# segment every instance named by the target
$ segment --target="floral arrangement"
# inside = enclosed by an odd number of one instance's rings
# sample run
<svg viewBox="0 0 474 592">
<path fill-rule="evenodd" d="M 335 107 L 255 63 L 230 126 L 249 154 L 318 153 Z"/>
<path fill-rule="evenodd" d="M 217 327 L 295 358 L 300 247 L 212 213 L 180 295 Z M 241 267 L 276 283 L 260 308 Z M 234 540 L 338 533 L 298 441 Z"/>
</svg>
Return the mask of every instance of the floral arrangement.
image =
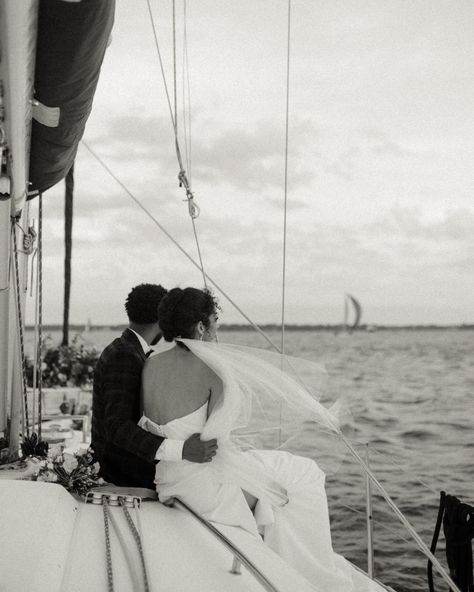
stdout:
<svg viewBox="0 0 474 592">
<path fill-rule="evenodd" d="M 50 448 L 46 457 L 31 456 L 26 458 L 27 467 L 25 472 L 23 478 L 38 481 L 56 483 L 63 486 L 70 492 L 84 496 L 89 490 L 104 483 L 103 479 L 99 477 L 99 463 L 94 460 L 93 451 L 90 449 L 80 449 L 73 453 L 67 453 L 61 448 L 55 450 Z"/>
<path fill-rule="evenodd" d="M 44 387 L 68 386 L 69 387 L 92 387 L 93 375 L 95 366 L 99 357 L 99 353 L 95 347 L 87 347 L 82 343 L 79 342 L 81 338 L 80 335 L 76 335 L 73 340 L 71 345 L 65 346 L 50 345 L 51 337 L 47 338 L 44 343 L 42 355 L 42 364 L 41 368 L 42 376 L 42 383 Z M 26 359 L 26 372 L 28 387 L 33 385 L 34 366 L 33 360 L 27 356 Z"/>
</svg>

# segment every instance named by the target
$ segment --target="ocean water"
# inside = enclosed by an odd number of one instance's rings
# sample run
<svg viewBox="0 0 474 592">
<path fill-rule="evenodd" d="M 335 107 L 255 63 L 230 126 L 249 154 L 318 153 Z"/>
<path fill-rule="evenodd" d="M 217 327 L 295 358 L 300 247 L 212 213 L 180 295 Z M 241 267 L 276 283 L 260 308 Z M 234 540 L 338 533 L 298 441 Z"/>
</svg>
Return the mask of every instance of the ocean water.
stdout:
<svg viewBox="0 0 474 592">
<path fill-rule="evenodd" d="M 337 335 L 329 331 L 286 331 L 285 352 L 325 364 L 328 374 L 325 399 L 342 398 L 351 410 L 356 428 L 349 438 L 357 451 L 365 457 L 367 446 L 370 466 L 388 493 L 429 547 L 436 520 L 440 491 L 444 490 L 469 503 L 474 504 L 474 330 L 390 330 Z M 375 576 L 399 592 L 427 591 L 426 560 L 379 493 L 372 487 Z M 349 454 L 335 475 L 328 476 L 326 485 L 335 550 L 363 569 L 367 570 L 366 479 L 358 463 Z M 220 341 L 268 348 L 262 336 L 250 331 L 219 332 Z M 106 330 L 91 330 L 84 339 L 102 349 L 116 334 Z M 445 566 L 443 538 L 441 534 L 436 555 Z M 436 589 L 447 589 L 445 585 L 435 578 Z M 275 343 L 279 343 L 279 333 L 268 334 Z"/>
</svg>

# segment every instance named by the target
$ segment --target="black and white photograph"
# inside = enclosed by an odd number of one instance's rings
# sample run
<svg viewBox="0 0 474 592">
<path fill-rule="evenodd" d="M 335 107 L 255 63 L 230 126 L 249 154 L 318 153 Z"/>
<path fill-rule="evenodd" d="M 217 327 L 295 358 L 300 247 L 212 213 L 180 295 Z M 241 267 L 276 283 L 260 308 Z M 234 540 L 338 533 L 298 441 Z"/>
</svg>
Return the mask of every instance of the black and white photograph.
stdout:
<svg viewBox="0 0 474 592">
<path fill-rule="evenodd" d="M 474 592 L 473 548 L 474 523 L 474 3 L 463 0 L 0 0 L 0 591 L 9 592 Z"/>
</svg>

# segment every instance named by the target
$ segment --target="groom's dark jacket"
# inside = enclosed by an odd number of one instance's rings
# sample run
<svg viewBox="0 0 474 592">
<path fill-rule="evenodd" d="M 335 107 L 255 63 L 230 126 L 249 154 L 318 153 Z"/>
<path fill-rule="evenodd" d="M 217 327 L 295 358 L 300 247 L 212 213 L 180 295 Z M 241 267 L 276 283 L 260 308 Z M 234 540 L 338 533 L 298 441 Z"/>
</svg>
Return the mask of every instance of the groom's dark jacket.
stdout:
<svg viewBox="0 0 474 592">
<path fill-rule="evenodd" d="M 120 486 L 147 487 L 154 489 L 155 454 L 163 439 L 141 429 L 137 425 L 141 415 L 141 374 L 146 357 L 136 335 L 127 328 L 120 337 L 116 339 L 104 349 L 98 361 L 94 374 L 92 414 L 92 440 L 91 444 L 101 468 L 100 475 L 107 481 Z"/>
</svg>

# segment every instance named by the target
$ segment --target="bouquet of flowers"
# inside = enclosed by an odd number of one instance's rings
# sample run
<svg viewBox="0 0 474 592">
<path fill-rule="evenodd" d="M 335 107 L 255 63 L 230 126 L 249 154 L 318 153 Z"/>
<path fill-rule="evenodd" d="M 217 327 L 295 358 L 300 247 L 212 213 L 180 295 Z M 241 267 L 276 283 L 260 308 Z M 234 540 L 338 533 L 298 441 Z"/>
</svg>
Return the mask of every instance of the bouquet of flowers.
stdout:
<svg viewBox="0 0 474 592">
<path fill-rule="evenodd" d="M 66 488 L 69 492 L 78 494 L 83 496 L 91 489 L 104 483 L 103 479 L 98 476 L 99 470 L 99 463 L 94 461 L 93 452 L 90 448 L 88 449 L 79 449 L 72 454 L 64 452 L 63 450 L 49 450 L 47 457 L 37 457 L 31 456 L 26 459 L 28 467 L 24 477 L 38 482 L 39 481 L 57 483 Z"/>
<path fill-rule="evenodd" d="M 87 347 L 82 343 L 80 343 L 80 336 L 76 335 L 73 340 L 71 345 L 67 346 L 47 344 L 52 341 L 50 337 L 46 339 L 43 346 L 41 371 L 42 375 L 42 382 L 44 387 L 68 386 L 86 387 L 87 388 L 92 386 L 93 374 L 95 366 L 99 357 L 99 353 L 95 347 Z M 34 367 L 32 359 L 27 356 L 25 361 L 26 363 L 26 374 L 29 386 L 32 386 L 33 382 Z"/>
</svg>

